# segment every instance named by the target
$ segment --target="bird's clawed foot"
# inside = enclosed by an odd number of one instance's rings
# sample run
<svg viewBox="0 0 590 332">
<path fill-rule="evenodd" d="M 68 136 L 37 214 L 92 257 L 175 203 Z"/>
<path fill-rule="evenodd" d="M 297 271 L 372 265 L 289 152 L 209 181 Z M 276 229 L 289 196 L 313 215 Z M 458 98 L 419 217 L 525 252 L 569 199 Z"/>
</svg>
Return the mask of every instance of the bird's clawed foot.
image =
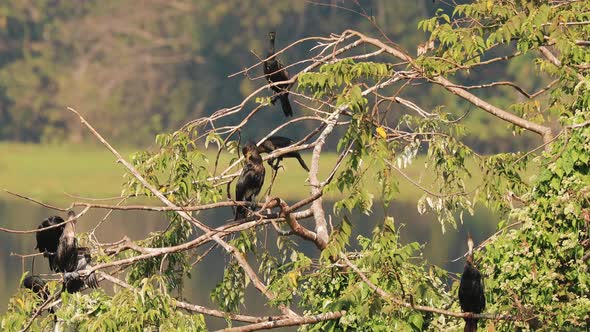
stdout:
<svg viewBox="0 0 590 332">
<path fill-rule="evenodd" d="M 274 159 L 268 161 L 269 166 L 276 172 L 277 171 L 281 168 L 283 168 L 282 164 L 281 166 L 280 164 L 280 160 Z"/>
<path fill-rule="evenodd" d="M 248 209 L 252 212 L 256 211 L 257 207 L 257 203 L 255 202 L 250 202 L 248 205 Z"/>
</svg>

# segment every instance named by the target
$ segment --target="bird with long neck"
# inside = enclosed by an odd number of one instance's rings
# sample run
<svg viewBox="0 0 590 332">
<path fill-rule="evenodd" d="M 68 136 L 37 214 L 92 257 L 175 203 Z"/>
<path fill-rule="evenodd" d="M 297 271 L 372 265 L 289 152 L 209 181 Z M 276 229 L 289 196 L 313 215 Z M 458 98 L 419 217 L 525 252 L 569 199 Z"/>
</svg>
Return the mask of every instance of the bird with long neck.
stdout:
<svg viewBox="0 0 590 332">
<path fill-rule="evenodd" d="M 466 260 L 466 264 L 471 265 L 473 265 L 473 252 L 474 244 L 473 239 L 470 233 L 469 232 L 467 236 L 468 254 Z"/>
<path fill-rule="evenodd" d="M 88 248 L 78 247 L 75 229 L 76 217 L 74 211 L 68 211 L 68 222 L 55 228 L 55 226 L 63 222 L 62 218 L 58 216 L 49 217 L 43 221 L 39 227 L 40 231 L 37 234 L 37 248 L 48 258 L 50 265 L 52 271 L 64 273 L 64 288 L 71 293 L 80 291 L 84 286 L 94 288 L 98 288 L 98 283 L 94 272 L 82 279 L 78 271 L 86 269 L 89 265 L 91 261 L 90 252 Z"/>
<path fill-rule="evenodd" d="M 463 273 L 461 277 L 459 289 L 459 300 L 462 311 L 477 314 L 481 313 L 485 308 L 486 302 L 485 304 L 484 286 L 481 275 L 477 268 L 474 266 L 473 253 L 474 243 L 470 233 L 468 233 L 467 239 L 468 249 L 468 253 Z M 476 332 L 477 330 L 478 319 L 472 318 L 465 318 L 465 323 L 464 332 Z"/>
<path fill-rule="evenodd" d="M 68 214 L 68 218 L 69 222 L 65 224 L 63 231 L 59 239 L 56 257 L 57 263 L 62 273 L 63 272 L 72 272 L 76 271 L 78 263 L 78 250 L 77 241 L 75 235 L 75 213 L 71 210 Z"/>
<path fill-rule="evenodd" d="M 263 71 L 268 82 L 273 83 L 285 81 L 289 81 L 290 77 L 287 71 L 277 59 L 275 55 L 275 32 L 271 31 L 269 34 L 269 46 L 266 55 L 266 59 L 263 64 Z M 291 84 L 285 83 L 284 84 L 274 85 L 270 88 L 279 95 L 270 99 L 273 105 L 277 97 L 280 100 L 282 109 L 286 117 L 293 116 L 293 112 L 288 97 L 289 95 L 288 90 Z"/>
</svg>

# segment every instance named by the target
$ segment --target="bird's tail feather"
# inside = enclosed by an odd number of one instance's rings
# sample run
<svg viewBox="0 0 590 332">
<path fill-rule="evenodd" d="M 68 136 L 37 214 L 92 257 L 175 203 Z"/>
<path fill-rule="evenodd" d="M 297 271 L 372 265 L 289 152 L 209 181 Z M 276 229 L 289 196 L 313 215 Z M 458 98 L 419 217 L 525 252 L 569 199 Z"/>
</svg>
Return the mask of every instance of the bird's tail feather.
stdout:
<svg viewBox="0 0 590 332">
<path fill-rule="evenodd" d="M 242 206 L 237 206 L 236 209 L 235 219 L 233 220 L 237 220 L 244 219 L 246 216 L 246 208 Z"/>
<path fill-rule="evenodd" d="M 92 273 L 88 275 L 85 281 L 86 286 L 89 288 L 97 288 L 99 287 L 97 277 L 96 279 L 96 275 L 93 271 Z"/>
<path fill-rule="evenodd" d="M 302 168 L 304 168 L 308 173 L 309 171 L 309 169 L 300 155 L 297 158 L 297 159 L 299 162 Z"/>
<path fill-rule="evenodd" d="M 478 320 L 476 319 L 465 319 L 465 323 L 464 332 L 477 332 L 477 328 Z"/>
<path fill-rule="evenodd" d="M 282 109 L 286 117 L 288 117 L 293 116 L 293 112 L 288 98 L 288 94 L 286 93 L 282 94 L 279 97 L 281 104 Z"/>
</svg>

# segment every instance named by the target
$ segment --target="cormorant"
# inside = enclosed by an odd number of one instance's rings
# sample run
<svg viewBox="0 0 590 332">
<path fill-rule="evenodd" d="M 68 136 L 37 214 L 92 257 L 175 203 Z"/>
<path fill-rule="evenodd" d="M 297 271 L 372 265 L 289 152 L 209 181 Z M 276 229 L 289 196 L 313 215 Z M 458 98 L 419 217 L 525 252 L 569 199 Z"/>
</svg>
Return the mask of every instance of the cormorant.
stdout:
<svg viewBox="0 0 590 332">
<path fill-rule="evenodd" d="M 60 226 L 36 233 L 37 246 L 36 247 L 39 251 L 39 252 L 44 254 L 44 256 L 48 258 L 50 269 L 53 271 L 57 271 L 58 267 L 57 266 L 55 253 L 57 252 L 58 245 L 59 241 L 58 241 L 64 229 L 64 225 Z M 40 229 L 56 225 L 65 222 L 62 218 L 58 216 L 52 216 L 42 221 L 42 222 L 37 228 Z"/>
<path fill-rule="evenodd" d="M 89 248 L 83 247 L 78 247 L 77 250 L 76 260 L 77 264 L 73 271 L 67 271 L 70 273 L 66 273 L 66 280 L 65 284 L 66 288 L 69 293 L 74 293 L 80 291 L 85 285 L 89 288 L 98 288 L 98 281 L 93 271 L 86 279 L 82 280 L 79 275 L 77 271 L 85 270 L 86 268 L 90 267 L 91 260 L 91 256 Z"/>
<path fill-rule="evenodd" d="M 23 282 L 22 286 L 33 291 L 35 293 L 42 297 L 45 301 L 48 297 L 48 292 L 46 288 L 46 284 L 44 280 L 42 279 L 37 275 L 28 275 L 23 281 Z"/>
<path fill-rule="evenodd" d="M 48 258 L 51 271 L 64 272 L 64 285 L 67 291 L 71 293 L 80 291 L 84 285 L 90 288 L 98 288 L 98 283 L 95 274 L 92 273 L 83 279 L 79 276 L 78 271 L 85 269 L 91 261 L 89 248 L 79 247 L 75 236 L 75 220 L 59 227 L 37 232 L 37 248 Z M 58 216 L 53 216 L 44 220 L 39 227 L 39 229 L 45 228 L 63 222 L 62 218 Z M 71 210 L 68 214 L 69 218 L 73 218 L 75 214 Z"/>
<path fill-rule="evenodd" d="M 286 137 L 278 136 L 271 136 L 260 145 L 257 149 L 259 153 L 272 153 L 274 150 L 286 147 L 294 144 L 295 142 L 291 139 Z M 302 158 L 298 151 L 294 151 L 282 155 L 274 159 L 269 160 L 268 163 L 274 170 L 278 170 L 279 164 L 283 158 L 296 158 L 299 162 L 302 168 L 309 172 L 309 169 Z"/>
<path fill-rule="evenodd" d="M 49 291 L 47 288 L 46 283 L 40 276 L 36 275 L 28 275 L 23 281 L 22 285 L 23 287 L 31 290 L 39 296 L 46 302 L 49 297 Z M 54 307 L 50 307 L 48 311 L 53 314 L 55 311 Z"/>
<path fill-rule="evenodd" d="M 469 249 L 463 273 L 461 277 L 459 289 L 459 300 L 461 308 L 463 312 L 469 312 L 479 314 L 485 309 L 485 305 L 484 286 L 480 272 L 477 269 L 473 264 L 473 239 L 469 233 L 467 239 Z M 478 319 L 465 318 L 465 323 L 464 332 L 473 332 L 477 331 L 477 327 Z"/>
<path fill-rule="evenodd" d="M 256 146 L 253 142 L 249 142 L 242 148 L 242 152 L 245 158 L 246 163 L 238 179 L 235 191 L 235 196 L 237 201 L 246 201 L 253 202 L 255 198 L 259 193 L 263 185 L 265 176 L 265 169 L 262 160 Z M 238 206 L 236 210 L 235 220 L 246 218 L 246 207 L 242 206 Z"/>
<path fill-rule="evenodd" d="M 275 32 L 271 31 L 269 34 L 269 48 L 265 57 L 269 60 L 264 61 L 263 67 L 263 71 L 268 82 L 272 83 L 290 80 L 290 76 L 282 64 L 274 57 L 275 53 Z M 272 90 L 279 94 L 271 99 L 273 105 L 277 98 L 280 100 L 282 109 L 286 117 L 293 116 L 293 112 L 288 97 L 288 89 L 291 84 L 281 84 L 277 86 L 271 86 Z"/>
</svg>

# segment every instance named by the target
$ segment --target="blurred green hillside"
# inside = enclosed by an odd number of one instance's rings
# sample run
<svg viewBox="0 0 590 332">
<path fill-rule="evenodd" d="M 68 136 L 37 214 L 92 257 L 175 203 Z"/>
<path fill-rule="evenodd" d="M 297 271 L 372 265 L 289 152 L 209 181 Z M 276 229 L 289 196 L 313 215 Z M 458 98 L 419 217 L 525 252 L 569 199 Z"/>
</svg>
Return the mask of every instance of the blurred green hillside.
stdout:
<svg viewBox="0 0 590 332">
<path fill-rule="evenodd" d="M 430 16 L 439 6 L 450 14 L 453 8 L 438 1 L 374 0 L 352 1 L 232 0 L 145 0 L 140 2 L 129 0 L 96 0 L 82 1 L 50 0 L 34 1 L 9 0 L 0 2 L 0 140 L 32 142 L 83 142 L 88 134 L 71 114 L 65 111 L 66 106 L 75 107 L 109 139 L 134 145 L 152 141 L 156 133 L 173 130 L 192 119 L 209 114 L 218 109 L 234 105 L 264 82 L 241 76 L 231 79 L 226 77 L 258 61 L 250 50 L 262 55 L 268 30 L 277 30 L 279 48 L 304 37 L 327 35 L 351 28 L 375 35 L 380 34 L 367 18 L 374 20 L 391 39 L 413 54 L 426 37 L 416 26 L 419 21 Z M 482 112 L 472 111 L 467 119 L 477 126 L 476 135 L 464 138 L 466 142 L 483 152 L 508 150 L 532 144 L 534 138 L 519 139 L 520 146 L 515 146 L 503 123 Z M 456 105 L 456 109 L 448 110 L 459 116 L 470 109 L 465 104 L 439 89 L 418 86 L 405 92 L 429 111 L 441 104 Z M 532 67 L 514 63 L 508 73 L 492 70 L 480 73 L 475 71 L 470 79 L 488 81 L 497 76 L 516 81 L 528 90 L 542 85 L 541 80 L 533 75 Z M 246 136 L 284 121 L 274 108 L 259 117 L 253 127 L 246 128 Z M 314 43 L 304 43 L 281 56 L 284 62 L 292 63 L 305 58 Z M 499 87 L 494 92 L 493 102 L 501 106 L 507 98 L 517 97 L 512 89 Z M 400 105 L 389 105 L 393 122 L 405 111 Z M 284 135 L 299 133 L 296 127 L 289 127 Z"/>
</svg>

